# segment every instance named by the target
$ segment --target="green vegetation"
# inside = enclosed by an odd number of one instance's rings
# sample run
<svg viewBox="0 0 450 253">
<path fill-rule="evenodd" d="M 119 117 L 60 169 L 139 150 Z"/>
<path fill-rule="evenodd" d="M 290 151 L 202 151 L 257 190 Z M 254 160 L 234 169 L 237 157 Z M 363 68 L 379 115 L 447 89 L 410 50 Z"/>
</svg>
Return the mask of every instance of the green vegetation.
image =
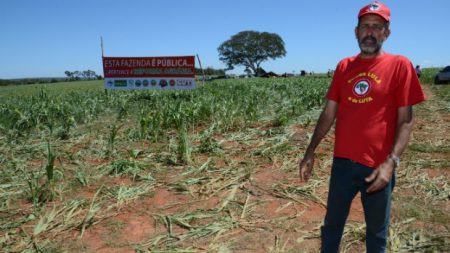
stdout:
<svg viewBox="0 0 450 253">
<path fill-rule="evenodd" d="M 323 102 L 330 78 L 312 76 L 287 78 L 215 80 L 190 91 L 164 90 L 157 91 L 119 90 L 104 92 L 102 81 L 86 81 L 37 85 L 0 87 L 0 248 L 5 252 L 95 252 L 88 239 L 103 240 L 103 245 L 120 250 L 133 248 L 138 252 L 233 252 L 253 246 L 263 245 L 268 252 L 296 252 L 309 240 L 316 240 L 322 217 L 308 221 L 303 215 L 312 209 L 324 212 L 332 142 L 324 141 L 324 151 L 319 152 L 317 170 L 309 184 L 301 185 L 296 181 L 298 156 L 303 152 Z M 411 189 L 415 194 L 396 197 L 394 203 L 390 250 L 423 251 L 445 251 L 449 248 L 448 214 L 443 211 L 448 201 L 449 187 L 448 178 L 443 176 L 427 177 L 421 169 L 444 170 L 448 167 L 448 142 L 415 142 L 410 145 L 409 156 L 416 156 L 399 172 L 398 189 Z M 350 252 L 361 248 L 364 229 L 362 221 L 350 223 L 345 232 L 342 250 Z M 151 226 L 139 240 L 127 241 L 133 219 L 150 222 Z M 427 229 L 418 230 L 422 222 L 432 223 Z M 432 89 L 441 95 L 445 99 L 444 89 Z M 428 113 L 427 108 L 419 108 L 418 115 Z M 111 231 L 99 238 L 94 237 L 102 231 Z M 321 216 L 309 213 L 309 217 Z M 312 246 L 308 252 L 315 252 Z M 433 210 L 425 207 L 436 206 Z"/>
<path fill-rule="evenodd" d="M 35 83 L 28 85 L 16 85 L 0 87 L 0 97 L 1 101 L 7 99 L 11 99 L 15 97 L 21 97 L 22 99 L 26 99 L 29 97 L 38 95 L 42 91 L 52 96 L 58 96 L 56 95 L 66 94 L 70 92 L 83 93 L 81 92 L 95 93 L 104 91 L 103 81 L 87 81 L 65 82 L 60 82 L 48 84 L 43 84 Z"/>
<path fill-rule="evenodd" d="M 447 112 L 450 112 L 450 85 L 435 85 L 431 86 L 432 91 L 440 98 L 440 107 Z"/>
<path fill-rule="evenodd" d="M 422 74 L 420 79 L 421 83 L 426 84 L 433 84 L 435 75 L 438 73 L 441 68 L 423 68 L 422 70 Z"/>
<path fill-rule="evenodd" d="M 260 76 L 259 71 L 261 67 L 261 63 L 270 59 L 274 59 L 284 57 L 286 53 L 284 42 L 278 34 L 274 33 L 251 31 L 243 31 L 234 35 L 228 40 L 222 43 L 218 48 L 218 50 L 220 57 L 219 59 L 227 65 L 228 69 L 232 69 L 236 66 L 240 65 L 246 67 L 246 72 L 251 73 L 255 76 Z"/>
<path fill-rule="evenodd" d="M 64 72 L 68 79 L 67 79 L 68 81 L 81 80 L 93 80 L 91 79 L 101 80 L 102 78 L 102 76 L 95 73 L 96 72 L 91 70 L 77 71 L 69 71 L 67 70 Z"/>
<path fill-rule="evenodd" d="M 104 115 L 115 115 L 111 122 L 133 121 L 137 123 L 127 128 L 130 138 L 149 139 L 157 140 L 162 137 L 167 137 L 167 129 L 178 130 L 181 136 L 184 130 L 205 124 L 209 124 L 219 132 L 234 128 L 244 128 L 249 124 L 264 118 L 268 121 L 281 116 L 292 118 L 301 116 L 303 112 L 321 105 L 327 84 L 326 79 L 317 79 L 311 78 L 306 81 L 299 79 L 281 79 L 274 83 L 270 80 L 231 80 L 219 82 L 190 91 L 111 91 L 109 96 L 105 95 L 96 82 L 82 82 L 75 88 L 75 83 L 47 85 L 37 90 L 36 86 L 20 87 L 26 95 L 8 95 L 12 93 L 21 94 L 10 87 L 6 87 L 0 106 L 2 113 L 0 117 L 1 132 L 6 136 L 13 137 L 20 135 L 25 136 L 30 134 L 49 137 L 57 137 L 63 139 L 67 139 L 71 129 L 77 125 L 99 119 Z M 114 124 L 112 131 L 116 131 Z"/>
</svg>

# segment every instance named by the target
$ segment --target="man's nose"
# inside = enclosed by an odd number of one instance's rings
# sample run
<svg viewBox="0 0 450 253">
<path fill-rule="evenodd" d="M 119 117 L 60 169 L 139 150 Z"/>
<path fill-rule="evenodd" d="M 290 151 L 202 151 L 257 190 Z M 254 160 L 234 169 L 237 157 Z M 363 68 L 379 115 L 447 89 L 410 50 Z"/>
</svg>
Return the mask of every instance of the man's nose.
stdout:
<svg viewBox="0 0 450 253">
<path fill-rule="evenodd" d="M 375 28 L 373 27 L 368 27 L 368 29 L 366 31 L 367 35 L 368 35 L 372 36 L 374 33 Z"/>
</svg>

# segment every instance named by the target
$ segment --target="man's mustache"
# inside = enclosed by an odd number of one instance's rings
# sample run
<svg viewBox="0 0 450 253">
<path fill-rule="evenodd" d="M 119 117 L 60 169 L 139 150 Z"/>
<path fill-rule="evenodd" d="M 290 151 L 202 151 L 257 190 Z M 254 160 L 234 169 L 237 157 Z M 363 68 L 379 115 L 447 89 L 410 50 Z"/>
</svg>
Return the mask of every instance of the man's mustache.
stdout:
<svg viewBox="0 0 450 253">
<path fill-rule="evenodd" d="M 377 43 L 377 41 L 375 37 L 371 36 L 367 36 L 363 38 L 362 41 L 364 43 L 368 41 Z"/>
</svg>

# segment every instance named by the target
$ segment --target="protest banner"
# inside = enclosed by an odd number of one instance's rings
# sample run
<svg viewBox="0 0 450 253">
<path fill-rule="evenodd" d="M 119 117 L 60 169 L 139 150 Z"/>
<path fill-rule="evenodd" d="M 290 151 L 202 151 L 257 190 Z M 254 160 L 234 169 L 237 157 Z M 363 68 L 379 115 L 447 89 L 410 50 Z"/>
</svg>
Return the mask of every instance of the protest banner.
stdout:
<svg viewBox="0 0 450 253">
<path fill-rule="evenodd" d="M 195 56 L 171 56 L 169 57 L 102 57 L 103 61 L 104 81 L 105 89 L 195 89 Z"/>
</svg>

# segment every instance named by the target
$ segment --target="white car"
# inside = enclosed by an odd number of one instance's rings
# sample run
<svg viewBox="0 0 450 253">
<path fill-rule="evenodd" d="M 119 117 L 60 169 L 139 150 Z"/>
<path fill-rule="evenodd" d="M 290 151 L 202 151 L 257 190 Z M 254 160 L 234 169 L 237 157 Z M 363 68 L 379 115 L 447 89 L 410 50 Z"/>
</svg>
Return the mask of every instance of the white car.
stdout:
<svg viewBox="0 0 450 253">
<path fill-rule="evenodd" d="M 446 66 L 445 68 L 440 71 L 436 74 L 434 83 L 436 84 L 449 83 L 450 81 L 450 66 Z"/>
</svg>

